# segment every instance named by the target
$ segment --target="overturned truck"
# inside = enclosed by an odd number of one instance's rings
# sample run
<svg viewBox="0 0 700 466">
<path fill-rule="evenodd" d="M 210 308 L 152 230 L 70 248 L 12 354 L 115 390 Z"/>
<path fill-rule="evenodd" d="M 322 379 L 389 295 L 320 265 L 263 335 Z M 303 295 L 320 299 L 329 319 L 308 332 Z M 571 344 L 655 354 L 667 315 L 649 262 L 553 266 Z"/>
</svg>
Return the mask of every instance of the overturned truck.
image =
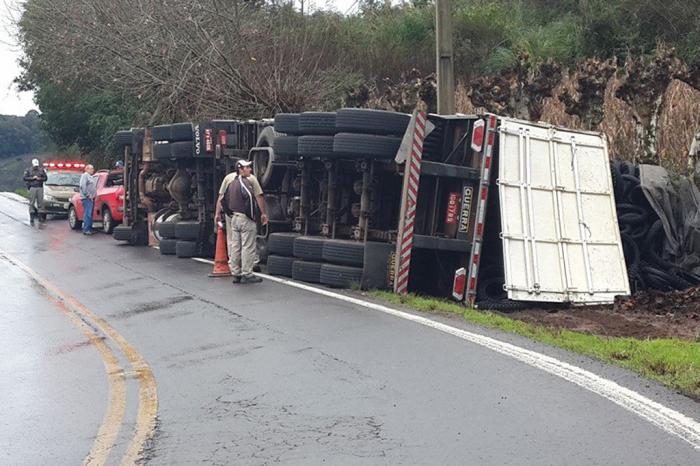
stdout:
<svg viewBox="0 0 700 466">
<path fill-rule="evenodd" d="M 182 123 L 118 132 L 113 141 L 125 152 L 125 223 L 114 232 L 115 239 L 136 244 L 159 245 L 161 253 L 183 257 L 212 256 L 215 242 L 214 215 L 219 184 L 240 158 L 254 161 L 254 171 L 265 192 L 270 224 L 259 229 L 258 252 L 269 273 L 336 287 L 358 286 L 367 289 L 394 289 L 403 256 L 411 256 L 407 290 L 471 302 L 480 301 L 484 307 L 506 308 L 520 301 L 610 302 L 616 294 L 630 294 L 616 215 L 605 142 L 595 133 L 576 132 L 487 115 L 427 115 L 429 131 L 417 142 L 410 139 L 415 126 L 410 115 L 385 111 L 347 108 L 332 112 L 279 113 L 273 120 Z M 404 139 L 418 146 L 420 159 L 403 162 L 397 155 Z M 416 203 L 411 206 L 409 191 L 414 191 Z M 401 248 L 410 232 L 410 246 Z M 414 213 L 408 225 L 405 211 Z"/>
</svg>

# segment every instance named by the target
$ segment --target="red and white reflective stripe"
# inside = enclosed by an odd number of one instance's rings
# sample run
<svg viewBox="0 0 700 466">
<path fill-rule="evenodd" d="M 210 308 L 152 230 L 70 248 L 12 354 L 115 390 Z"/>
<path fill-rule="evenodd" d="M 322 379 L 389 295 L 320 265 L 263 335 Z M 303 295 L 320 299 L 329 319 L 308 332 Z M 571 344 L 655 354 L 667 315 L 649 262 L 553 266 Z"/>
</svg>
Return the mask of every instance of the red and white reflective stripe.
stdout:
<svg viewBox="0 0 700 466">
<path fill-rule="evenodd" d="M 493 152 L 493 148 L 495 140 L 497 118 L 493 115 L 489 115 L 488 119 L 487 140 L 482 156 L 480 189 L 476 217 L 476 225 L 473 238 L 471 256 L 469 266 L 469 276 L 467 286 L 467 299 L 469 305 L 473 305 L 476 297 L 477 283 L 481 254 L 487 207 Z"/>
<path fill-rule="evenodd" d="M 415 121 L 412 149 L 406 164 L 407 176 L 407 187 L 404 191 L 405 199 L 401 199 L 406 206 L 404 217 L 401 223 L 404 227 L 398 232 L 399 244 L 396 261 L 397 265 L 397 271 L 394 289 L 396 293 L 405 294 L 408 290 L 408 283 L 416 212 L 418 192 L 420 178 L 423 147 L 427 117 L 425 112 L 417 111 Z"/>
</svg>

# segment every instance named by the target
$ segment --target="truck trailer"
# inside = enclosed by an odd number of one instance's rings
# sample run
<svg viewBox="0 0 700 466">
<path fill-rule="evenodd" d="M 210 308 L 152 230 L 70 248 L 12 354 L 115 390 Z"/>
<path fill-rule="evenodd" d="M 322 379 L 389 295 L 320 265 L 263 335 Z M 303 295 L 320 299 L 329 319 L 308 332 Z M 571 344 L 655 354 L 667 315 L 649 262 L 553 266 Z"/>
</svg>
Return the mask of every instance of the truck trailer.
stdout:
<svg viewBox="0 0 700 466">
<path fill-rule="evenodd" d="M 407 280 L 405 290 L 473 302 L 478 299 L 491 308 L 518 306 L 509 296 L 521 301 L 609 302 L 616 295 L 629 293 L 613 198 L 605 141 L 596 133 L 574 131 L 489 115 L 427 115 L 425 138 L 411 141 L 416 119 L 407 114 L 377 110 L 346 108 L 333 112 L 281 113 L 273 119 L 256 121 L 216 120 L 137 128 L 116 133 L 113 142 L 124 151 L 125 170 L 124 224 L 115 230 L 115 239 L 141 245 L 159 245 L 162 255 L 212 257 L 216 238 L 214 215 L 220 182 L 240 158 L 253 161 L 254 171 L 265 193 L 269 222 L 266 227 L 259 226 L 258 254 L 268 273 L 335 287 L 360 287 L 366 289 L 396 289 L 400 280 Z M 396 157 L 404 139 L 418 149 L 419 160 L 404 161 Z M 599 228 L 588 212 L 595 207 L 597 214 L 609 214 L 612 220 Z M 596 261 L 600 254 L 610 258 L 604 272 Z M 503 220 L 516 214 L 521 215 L 518 226 Z M 406 254 L 410 255 L 410 270 L 400 271 Z M 409 192 L 414 192 L 415 205 L 410 205 Z M 405 212 L 414 213 L 407 225 Z M 403 248 L 410 228 L 409 246 Z"/>
</svg>

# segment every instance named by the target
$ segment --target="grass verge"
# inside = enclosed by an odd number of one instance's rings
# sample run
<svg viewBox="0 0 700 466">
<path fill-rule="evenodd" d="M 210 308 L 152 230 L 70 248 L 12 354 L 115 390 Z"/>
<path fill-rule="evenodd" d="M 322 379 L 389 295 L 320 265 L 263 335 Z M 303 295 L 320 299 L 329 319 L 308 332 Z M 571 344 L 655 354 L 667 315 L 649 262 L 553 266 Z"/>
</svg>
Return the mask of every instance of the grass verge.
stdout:
<svg viewBox="0 0 700 466">
<path fill-rule="evenodd" d="M 371 295 L 390 303 L 402 305 L 421 311 L 454 314 L 460 315 L 468 322 L 521 335 L 547 344 L 596 358 L 609 363 L 627 368 L 648 378 L 659 382 L 697 400 L 700 400 L 700 342 L 696 342 L 676 339 L 653 339 L 643 340 L 625 337 L 606 337 L 577 332 L 565 329 L 553 329 L 534 325 L 489 312 L 476 311 L 448 301 L 414 295 L 400 296 L 389 292 L 374 291 Z"/>
</svg>

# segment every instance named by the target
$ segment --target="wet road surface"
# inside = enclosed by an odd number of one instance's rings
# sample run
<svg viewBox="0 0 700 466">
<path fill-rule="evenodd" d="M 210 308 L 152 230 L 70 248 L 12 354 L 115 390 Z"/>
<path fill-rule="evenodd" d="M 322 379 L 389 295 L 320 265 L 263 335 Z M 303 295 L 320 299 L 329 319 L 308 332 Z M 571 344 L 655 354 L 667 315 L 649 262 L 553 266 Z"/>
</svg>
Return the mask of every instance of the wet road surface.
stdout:
<svg viewBox="0 0 700 466">
<path fill-rule="evenodd" d="M 87 238 L 69 230 L 66 220 L 51 221 L 41 230 L 26 225 L 26 206 L 0 195 L 0 281 L 3 291 L 0 372 L 0 464 L 79 464 L 87 457 L 95 464 L 120 464 L 124 457 L 151 465 L 220 464 L 621 464 L 700 464 L 700 450 L 590 391 L 475 344 L 391 316 L 266 280 L 260 285 L 234 286 L 228 280 L 207 278 L 211 265 L 160 255 L 156 249 L 126 247 L 102 234 Z M 623 371 L 517 339 L 519 343 L 564 358 L 616 380 L 696 419 L 700 419 L 698 405 Z M 143 446 L 136 458 L 128 456 L 138 435 Z M 474 332 L 488 332 L 453 322 Z M 95 447 L 100 439 L 110 444 Z"/>
</svg>

